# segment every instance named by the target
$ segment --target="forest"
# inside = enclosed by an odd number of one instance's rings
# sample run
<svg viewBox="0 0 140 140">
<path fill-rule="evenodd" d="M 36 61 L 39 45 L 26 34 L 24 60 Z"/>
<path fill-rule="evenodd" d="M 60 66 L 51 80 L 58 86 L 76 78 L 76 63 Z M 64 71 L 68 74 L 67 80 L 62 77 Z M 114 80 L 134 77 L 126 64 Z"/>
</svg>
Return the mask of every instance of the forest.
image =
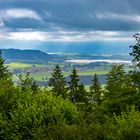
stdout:
<svg viewBox="0 0 140 140">
<path fill-rule="evenodd" d="M 96 74 L 94 75 L 90 86 L 90 90 L 87 92 L 83 83 L 79 83 L 79 77 L 75 68 L 74 67 L 69 76 L 70 77 L 69 82 L 67 82 L 59 65 L 56 65 L 49 80 L 48 85 L 51 89 L 51 92 L 47 87 L 43 88 L 38 86 L 35 81 L 31 78 L 29 72 L 24 77 L 20 74 L 18 83 L 14 84 L 12 80 L 13 76 L 4 63 L 5 61 L 0 52 L 0 140 L 139 140 L 140 138 L 140 40 L 137 35 L 133 36 L 136 38 L 136 43 L 130 47 L 131 51 L 130 56 L 132 56 L 134 64 L 130 71 L 126 72 L 123 65 L 113 65 L 111 69 L 107 75 L 105 87 L 102 87 Z"/>
</svg>

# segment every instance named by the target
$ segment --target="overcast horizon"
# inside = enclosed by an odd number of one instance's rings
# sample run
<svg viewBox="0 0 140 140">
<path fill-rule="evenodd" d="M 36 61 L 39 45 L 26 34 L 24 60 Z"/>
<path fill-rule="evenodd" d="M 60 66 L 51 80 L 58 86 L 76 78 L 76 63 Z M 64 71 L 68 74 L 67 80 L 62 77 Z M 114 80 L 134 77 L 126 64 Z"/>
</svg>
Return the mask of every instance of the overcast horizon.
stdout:
<svg viewBox="0 0 140 140">
<path fill-rule="evenodd" d="M 8 48 L 31 49 L 35 49 L 39 48 L 42 44 L 52 42 L 56 43 L 68 44 L 85 43 L 89 43 L 97 44 L 97 42 L 101 42 L 97 46 L 97 48 L 101 44 L 106 44 L 105 46 L 114 44 L 120 44 L 116 47 L 130 46 L 133 40 L 132 35 L 140 31 L 140 8 L 139 10 L 140 0 L 116 0 L 118 1 L 110 0 L 48 0 L 25 0 L 21 1 L 17 0 L 0 0 L 0 48 Z"/>
</svg>

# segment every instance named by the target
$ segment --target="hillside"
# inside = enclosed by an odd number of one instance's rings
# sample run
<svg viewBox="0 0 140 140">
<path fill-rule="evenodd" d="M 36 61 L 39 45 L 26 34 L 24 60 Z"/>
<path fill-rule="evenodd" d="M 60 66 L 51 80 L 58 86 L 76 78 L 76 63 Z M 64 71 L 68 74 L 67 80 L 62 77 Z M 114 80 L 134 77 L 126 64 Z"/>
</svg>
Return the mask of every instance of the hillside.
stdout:
<svg viewBox="0 0 140 140">
<path fill-rule="evenodd" d="M 32 63 L 47 63 L 49 61 L 62 61 L 63 59 L 56 55 L 50 55 L 39 50 L 28 50 L 12 49 L 2 49 L 2 53 L 4 58 L 6 61 L 6 63 L 13 62 L 17 62 Z"/>
</svg>

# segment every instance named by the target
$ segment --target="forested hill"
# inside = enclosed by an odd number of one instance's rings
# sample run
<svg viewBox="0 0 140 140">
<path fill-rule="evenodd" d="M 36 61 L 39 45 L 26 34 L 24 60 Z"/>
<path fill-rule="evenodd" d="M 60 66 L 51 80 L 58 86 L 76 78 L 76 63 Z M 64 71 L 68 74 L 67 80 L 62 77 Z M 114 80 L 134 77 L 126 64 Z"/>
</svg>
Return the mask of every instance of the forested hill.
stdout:
<svg viewBox="0 0 140 140">
<path fill-rule="evenodd" d="M 61 58 L 56 55 L 50 55 L 39 50 L 28 50 L 12 49 L 2 49 L 2 52 L 3 56 L 7 63 L 8 62 L 15 62 L 13 61 L 19 62 L 34 63 L 46 63 L 51 60 L 52 61 L 59 61 L 57 60 L 61 61 L 64 59 L 62 58 Z"/>
</svg>

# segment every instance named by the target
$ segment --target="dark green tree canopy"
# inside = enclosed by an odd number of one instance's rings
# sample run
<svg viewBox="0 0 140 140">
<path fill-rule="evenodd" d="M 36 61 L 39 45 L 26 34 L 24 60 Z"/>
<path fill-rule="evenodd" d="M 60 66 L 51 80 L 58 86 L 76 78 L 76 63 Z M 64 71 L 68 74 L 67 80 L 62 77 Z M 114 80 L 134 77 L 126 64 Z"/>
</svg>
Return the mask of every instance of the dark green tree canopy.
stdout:
<svg viewBox="0 0 140 140">
<path fill-rule="evenodd" d="M 51 88 L 52 86 L 52 92 L 58 96 L 60 95 L 64 98 L 66 98 L 66 82 L 61 70 L 60 66 L 58 65 L 56 65 L 53 71 L 50 79 L 49 80 L 48 84 Z"/>
<path fill-rule="evenodd" d="M 133 56 L 133 62 L 136 62 L 137 66 L 140 67 L 140 34 L 138 33 L 133 36 L 136 40 L 136 44 L 132 46 L 129 47 L 132 48 L 132 53 L 131 51 L 130 55 Z"/>
<path fill-rule="evenodd" d="M 136 44 L 135 44 L 129 47 L 132 48 L 132 53 L 131 51 L 130 55 L 133 56 L 133 62 L 135 62 L 136 66 L 134 71 L 132 71 L 132 78 L 134 85 L 137 89 L 137 90 L 140 94 L 140 34 L 138 33 L 137 33 L 133 36 L 136 40 Z"/>
<path fill-rule="evenodd" d="M 101 89 L 101 85 L 97 76 L 97 74 L 95 74 L 92 80 L 90 87 L 90 92 L 92 96 L 94 102 L 97 102 L 95 103 L 100 104 L 101 102 L 101 91 L 102 93 Z"/>
<path fill-rule="evenodd" d="M 76 99 L 78 96 L 78 90 L 79 84 L 78 86 L 79 78 L 79 77 L 77 73 L 77 70 L 74 68 L 71 73 L 70 76 L 69 86 L 70 96 L 74 97 Z"/>
<path fill-rule="evenodd" d="M 86 102 L 87 101 L 86 97 L 87 99 L 86 95 L 87 97 L 87 91 L 86 93 L 85 87 L 83 83 L 81 83 L 78 88 L 78 92 L 77 99 L 79 102 Z"/>
<path fill-rule="evenodd" d="M 123 89 L 123 84 L 125 80 L 125 73 L 126 75 L 124 68 L 123 69 L 124 65 L 114 65 L 109 73 L 108 72 L 107 79 L 107 84 L 106 88 L 112 95 L 114 92 L 114 95 L 120 91 L 121 91 L 122 87 Z"/>
<path fill-rule="evenodd" d="M 4 88 L 6 84 L 8 88 L 9 86 L 9 88 L 13 85 L 12 82 L 12 75 L 10 71 L 8 70 L 7 66 L 4 65 L 4 59 L 2 57 L 2 53 L 0 49 L 0 88 Z"/>
</svg>

